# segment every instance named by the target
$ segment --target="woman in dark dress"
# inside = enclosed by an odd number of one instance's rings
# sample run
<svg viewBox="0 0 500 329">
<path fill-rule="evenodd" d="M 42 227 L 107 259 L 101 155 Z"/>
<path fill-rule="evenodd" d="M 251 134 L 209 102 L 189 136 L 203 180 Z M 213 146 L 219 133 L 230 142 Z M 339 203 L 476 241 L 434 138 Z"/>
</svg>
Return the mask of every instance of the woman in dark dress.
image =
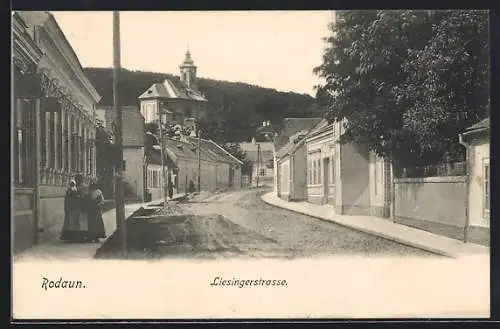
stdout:
<svg viewBox="0 0 500 329">
<path fill-rule="evenodd" d="M 64 201 L 65 220 L 64 221 L 62 232 L 60 239 L 66 242 L 85 242 L 87 233 L 86 224 L 82 220 L 82 201 L 81 195 L 78 189 L 76 180 L 72 179 L 66 193 Z"/>
<path fill-rule="evenodd" d="M 95 182 L 91 182 L 89 186 L 89 190 L 86 201 L 87 205 L 88 216 L 89 222 L 89 228 L 88 237 L 90 241 L 95 242 L 99 242 L 99 238 L 104 238 L 106 237 L 104 225 L 102 215 L 102 211 L 101 207 L 103 206 L 104 202 L 102 191 L 100 190 Z"/>
</svg>

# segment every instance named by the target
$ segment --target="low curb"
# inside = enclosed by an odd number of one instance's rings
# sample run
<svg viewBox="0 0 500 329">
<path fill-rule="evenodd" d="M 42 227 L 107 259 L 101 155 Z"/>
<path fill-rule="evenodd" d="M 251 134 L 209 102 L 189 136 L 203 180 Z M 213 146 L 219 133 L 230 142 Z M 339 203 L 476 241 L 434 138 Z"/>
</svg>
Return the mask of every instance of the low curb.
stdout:
<svg viewBox="0 0 500 329">
<path fill-rule="evenodd" d="M 333 223 L 367 234 L 378 237 L 404 245 L 426 251 L 431 253 L 450 258 L 457 259 L 458 255 L 448 252 L 438 248 L 433 248 L 427 245 L 420 244 L 397 237 L 393 235 L 383 233 L 365 228 L 361 228 L 356 226 L 348 225 L 345 223 L 339 222 L 332 218 L 324 218 L 307 212 L 289 208 L 276 204 L 266 198 L 266 194 L 261 196 L 261 200 L 267 204 L 276 207 L 297 213 L 309 216 L 317 219 Z"/>
</svg>

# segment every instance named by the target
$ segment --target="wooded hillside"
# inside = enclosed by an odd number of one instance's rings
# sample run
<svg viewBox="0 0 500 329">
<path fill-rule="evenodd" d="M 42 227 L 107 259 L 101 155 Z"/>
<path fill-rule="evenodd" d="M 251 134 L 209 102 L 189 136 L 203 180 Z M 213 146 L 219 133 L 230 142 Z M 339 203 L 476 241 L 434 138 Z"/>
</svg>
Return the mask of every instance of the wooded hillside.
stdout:
<svg viewBox="0 0 500 329">
<path fill-rule="evenodd" d="M 272 124 L 277 124 L 285 117 L 308 117 L 322 115 L 321 110 L 314 104 L 315 100 L 311 95 L 288 92 L 280 92 L 276 90 L 243 83 L 238 83 L 199 78 L 198 83 L 200 91 L 204 93 L 209 102 L 208 110 L 211 122 L 206 122 L 205 125 L 210 128 L 213 139 L 219 142 L 235 142 L 246 141 L 250 139 L 261 122 L 265 120 L 270 120 Z M 163 81 L 167 77 L 174 75 L 154 72 L 132 71 L 123 69 L 121 74 L 122 82 L 120 92 L 121 105 L 138 105 L 137 97 L 154 83 Z M 90 80 L 102 97 L 101 104 L 111 105 L 113 101 L 113 76 L 111 68 L 85 68 L 84 70 Z"/>
</svg>

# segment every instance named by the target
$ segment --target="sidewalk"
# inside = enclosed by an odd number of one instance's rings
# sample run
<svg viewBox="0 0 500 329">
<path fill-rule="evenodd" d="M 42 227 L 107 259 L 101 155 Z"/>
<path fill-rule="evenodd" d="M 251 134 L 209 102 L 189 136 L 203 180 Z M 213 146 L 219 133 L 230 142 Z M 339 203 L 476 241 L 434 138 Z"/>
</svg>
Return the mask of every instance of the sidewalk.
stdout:
<svg viewBox="0 0 500 329">
<path fill-rule="evenodd" d="M 95 253 L 102 243 L 64 243 L 61 241 L 57 240 L 37 245 L 13 256 L 13 261 L 28 260 L 71 260 L 92 259 Z M 116 230 L 116 208 L 103 212 L 103 221 L 107 238 Z M 163 199 L 159 199 L 144 203 L 125 204 L 125 218 L 128 218 L 133 212 L 141 207 L 146 207 L 163 201 Z M 184 195 L 184 193 L 174 195 L 174 198 Z"/>
<path fill-rule="evenodd" d="M 290 202 L 280 199 L 273 192 L 265 194 L 261 197 L 263 201 L 271 205 L 332 222 L 369 234 L 377 236 L 402 244 L 421 249 L 452 258 L 458 258 L 467 255 L 476 254 L 489 255 L 489 248 L 481 245 L 470 243 L 464 243 L 458 240 L 420 230 L 403 225 L 394 223 L 388 219 L 366 216 L 335 215 L 333 205 L 318 205 L 306 202 Z"/>
</svg>

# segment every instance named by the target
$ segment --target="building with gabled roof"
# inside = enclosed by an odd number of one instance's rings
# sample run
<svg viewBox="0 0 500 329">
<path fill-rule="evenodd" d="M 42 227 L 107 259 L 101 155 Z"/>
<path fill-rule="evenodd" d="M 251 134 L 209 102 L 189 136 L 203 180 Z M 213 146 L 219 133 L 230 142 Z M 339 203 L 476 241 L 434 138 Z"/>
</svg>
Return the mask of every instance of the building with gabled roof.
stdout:
<svg viewBox="0 0 500 329">
<path fill-rule="evenodd" d="M 183 136 L 179 139 L 165 138 L 165 151 L 166 155 L 175 165 L 175 169 L 169 171 L 173 184 L 174 191 L 179 192 L 188 192 L 191 185 L 198 187 L 198 177 L 200 174 L 200 190 L 211 191 L 218 189 L 241 188 L 241 168 L 242 162 L 234 157 L 221 146 L 210 140 L 200 139 L 188 136 Z"/>
<path fill-rule="evenodd" d="M 302 131 L 309 131 L 321 121 L 321 118 L 284 118 L 278 126 L 277 131 L 274 135 L 273 144 L 274 149 L 273 166 L 273 173 L 274 179 L 273 189 L 278 197 L 280 194 L 280 189 L 283 189 L 283 183 L 279 180 L 289 180 L 289 173 L 282 177 L 284 173 L 279 171 L 280 169 L 278 163 L 278 155 L 281 155 L 287 152 L 282 150 L 286 145 L 290 143 L 290 138 L 298 133 Z"/>
<path fill-rule="evenodd" d="M 179 124 L 183 126 L 192 126 L 197 119 L 205 117 L 207 100 L 203 94 L 198 90 L 197 81 L 197 68 L 194 64 L 189 49 L 186 53 L 184 61 L 180 66 L 180 78 L 174 77 L 170 77 L 161 82 L 154 83 L 139 96 L 140 107 L 140 111 L 144 118 L 146 123 L 157 120 L 160 112 L 166 114 L 169 122 L 175 124 Z"/>
<path fill-rule="evenodd" d="M 12 15 L 12 65 L 13 89 L 11 133 L 12 145 L 12 161 L 14 250 L 19 251 L 40 242 L 50 241 L 57 238 L 61 232 L 64 220 L 64 202 L 65 192 L 70 180 L 78 175 L 83 177 L 83 181 L 94 179 L 96 175 L 96 149 L 95 145 L 97 125 L 95 107 L 101 97 L 84 72 L 78 58 L 53 15 L 46 11 L 14 11 Z"/>
<path fill-rule="evenodd" d="M 474 233 L 477 231 L 489 236 L 491 199 L 490 186 L 490 141 L 491 137 L 490 126 L 490 118 L 488 117 L 465 129 L 459 136 L 459 141 L 466 149 L 468 181 L 467 188 L 467 204 L 468 202 L 467 212 L 468 222 L 470 227 L 468 229 Z"/>
<path fill-rule="evenodd" d="M 390 165 L 387 160 L 374 154 L 364 145 L 353 143 L 341 143 L 340 139 L 344 131 L 344 121 L 337 121 L 330 123 L 325 118 L 306 135 L 307 165 L 307 196 L 309 203 L 328 204 L 334 206 L 335 212 L 339 214 L 366 215 L 372 215 L 380 217 L 388 217 L 390 210 Z"/>
</svg>

